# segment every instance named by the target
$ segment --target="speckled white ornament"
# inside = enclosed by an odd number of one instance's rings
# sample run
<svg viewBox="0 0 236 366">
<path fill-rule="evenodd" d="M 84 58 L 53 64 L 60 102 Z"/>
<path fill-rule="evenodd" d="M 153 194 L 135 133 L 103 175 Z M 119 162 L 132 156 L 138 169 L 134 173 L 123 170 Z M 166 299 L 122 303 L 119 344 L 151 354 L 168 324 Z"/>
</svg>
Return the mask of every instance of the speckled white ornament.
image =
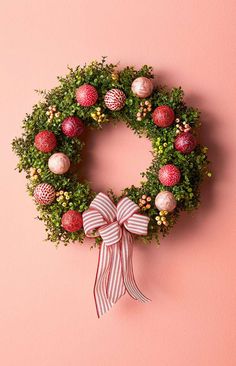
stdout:
<svg viewBox="0 0 236 366">
<path fill-rule="evenodd" d="M 155 205 L 159 211 L 166 211 L 170 212 L 174 210 L 176 206 L 176 200 L 174 196 L 171 192 L 167 191 L 162 191 L 160 192 L 159 192 L 155 199 Z"/>
<path fill-rule="evenodd" d="M 121 110 L 124 106 L 125 105 L 126 97 L 123 91 L 118 89 L 115 89 L 115 88 L 108 91 L 105 96 L 104 99 L 105 104 L 108 109 L 115 111 Z"/>
<path fill-rule="evenodd" d="M 49 158 L 48 162 L 48 166 L 51 172 L 52 172 L 59 175 L 66 173 L 69 170 L 70 166 L 70 161 L 68 157 L 68 156 L 63 153 L 55 153 Z"/>
<path fill-rule="evenodd" d="M 55 190 L 53 186 L 47 183 L 40 183 L 42 184 L 38 184 L 34 190 L 34 195 L 35 201 L 39 204 L 43 205 L 47 205 L 51 204 L 54 200 L 56 195 Z"/>
<path fill-rule="evenodd" d="M 153 89 L 153 83 L 151 79 L 144 77 L 137 77 L 132 83 L 131 88 L 133 93 L 140 98 L 145 98 L 149 97 L 152 93 Z"/>
</svg>

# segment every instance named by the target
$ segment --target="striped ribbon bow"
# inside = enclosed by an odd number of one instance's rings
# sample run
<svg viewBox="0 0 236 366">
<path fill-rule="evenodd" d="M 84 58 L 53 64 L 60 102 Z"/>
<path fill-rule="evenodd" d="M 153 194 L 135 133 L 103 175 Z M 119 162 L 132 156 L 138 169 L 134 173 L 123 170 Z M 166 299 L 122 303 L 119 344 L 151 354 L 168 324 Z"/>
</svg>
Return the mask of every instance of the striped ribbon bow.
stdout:
<svg viewBox="0 0 236 366">
<path fill-rule="evenodd" d="M 132 261 L 133 239 L 133 234 L 140 235 L 147 235 L 147 229 L 149 221 L 148 217 L 137 213 L 140 209 L 133 201 L 126 197 L 120 200 L 116 206 L 106 194 L 99 193 L 91 203 L 89 209 L 83 213 L 83 226 L 87 237 L 95 237 L 100 236 L 103 240 L 99 253 L 98 265 L 94 288 L 94 295 L 98 317 L 107 312 L 117 301 L 127 291 L 131 297 L 142 302 L 146 302 L 151 301 L 143 295 L 137 286 L 134 277 Z"/>
</svg>

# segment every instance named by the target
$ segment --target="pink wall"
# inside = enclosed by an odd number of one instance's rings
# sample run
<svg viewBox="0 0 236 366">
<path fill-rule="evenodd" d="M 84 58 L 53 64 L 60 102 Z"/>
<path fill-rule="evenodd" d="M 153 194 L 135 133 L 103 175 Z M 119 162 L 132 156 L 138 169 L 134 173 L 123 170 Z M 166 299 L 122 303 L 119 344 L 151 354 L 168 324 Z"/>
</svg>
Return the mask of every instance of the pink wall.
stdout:
<svg viewBox="0 0 236 366">
<path fill-rule="evenodd" d="M 0 364 L 4 366 L 124 366 L 129 365 L 190 366 L 236 366 L 236 286 L 235 183 L 235 152 L 236 42 L 236 4 L 234 0 L 170 0 L 120 1 L 44 0 L 40 1 L 20 0 L 2 0 L 0 9 L 1 23 L 1 150 L 1 194 L 0 315 Z M 20 121 L 38 98 L 32 91 L 36 88 L 50 88 L 56 84 L 56 75 L 65 74 L 67 64 L 73 66 L 97 58 L 106 54 L 112 62 L 122 61 L 120 65 L 149 63 L 154 66 L 160 82 L 183 87 L 186 92 L 186 101 L 200 107 L 203 112 L 202 141 L 209 145 L 214 179 L 202 188 L 202 207 L 190 215 L 182 217 L 179 223 L 158 249 L 154 244 L 148 247 L 136 246 L 134 256 L 136 277 L 140 286 L 153 301 L 147 305 L 137 304 L 126 295 L 101 321 L 96 318 L 92 290 L 98 255 L 97 250 L 90 250 L 89 245 L 61 247 L 57 250 L 49 243 L 44 244 L 44 227 L 34 219 L 36 212 L 33 204 L 25 192 L 25 178 L 14 171 L 16 160 L 9 148 L 10 139 L 20 134 Z M 138 179 L 138 172 L 147 166 L 149 158 L 148 141 L 139 141 L 121 125 L 115 131 L 110 129 L 112 139 L 108 139 L 109 129 L 93 138 L 89 149 L 97 148 L 97 168 L 94 173 L 88 168 L 87 174 L 95 179 L 99 189 L 112 185 L 116 190 Z M 137 151 L 138 159 L 130 171 L 126 165 L 122 168 L 122 159 L 132 162 L 132 151 L 118 147 L 122 138 Z M 112 154 L 113 167 L 108 164 L 107 151 Z"/>
</svg>

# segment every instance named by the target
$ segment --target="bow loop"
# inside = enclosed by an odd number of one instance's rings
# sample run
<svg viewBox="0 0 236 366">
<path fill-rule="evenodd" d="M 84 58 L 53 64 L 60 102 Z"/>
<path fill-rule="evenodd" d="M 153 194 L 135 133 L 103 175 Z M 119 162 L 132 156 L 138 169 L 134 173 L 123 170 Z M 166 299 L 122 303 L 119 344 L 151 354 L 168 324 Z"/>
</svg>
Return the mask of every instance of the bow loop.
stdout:
<svg viewBox="0 0 236 366">
<path fill-rule="evenodd" d="M 107 224 L 107 222 L 104 218 L 102 214 L 98 211 L 92 208 L 90 208 L 84 212 L 82 216 L 83 216 L 83 225 L 85 233 L 87 237 L 95 237 L 99 236 L 99 233 L 97 229 Z"/>
<path fill-rule="evenodd" d="M 120 224 L 121 225 L 135 213 L 139 211 L 139 206 L 127 197 L 125 197 L 119 201 L 117 205 L 117 219 Z"/>
<path fill-rule="evenodd" d="M 110 199 L 108 196 L 101 192 L 94 198 L 95 199 L 91 202 L 90 207 L 91 208 L 95 209 L 100 212 L 106 221 L 108 223 L 113 222 L 116 218 L 116 214 L 117 210 L 115 205 L 114 204 Z"/>
<path fill-rule="evenodd" d="M 134 214 L 125 222 L 124 223 L 124 227 L 131 233 L 138 235 L 147 235 L 148 224 L 150 219 L 146 216 L 139 214 Z"/>
</svg>

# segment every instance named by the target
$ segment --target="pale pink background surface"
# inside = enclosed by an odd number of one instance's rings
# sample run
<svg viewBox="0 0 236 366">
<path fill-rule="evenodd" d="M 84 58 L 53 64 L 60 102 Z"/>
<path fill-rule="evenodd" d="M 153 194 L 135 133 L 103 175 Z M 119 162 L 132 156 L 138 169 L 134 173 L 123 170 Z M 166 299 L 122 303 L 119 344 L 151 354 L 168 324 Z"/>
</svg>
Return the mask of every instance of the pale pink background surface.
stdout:
<svg viewBox="0 0 236 366">
<path fill-rule="evenodd" d="M 235 165 L 236 29 L 236 1 L 197 0 L 95 1 L 70 0 L 66 1 L 5 1 L 1 2 L 1 183 L 0 326 L 0 364 L 4 366 L 124 366 L 129 365 L 190 366 L 236 366 L 236 304 Z M 73 66 L 88 61 L 106 54 L 112 62 L 121 61 L 121 66 L 133 64 L 139 66 L 145 63 L 153 65 L 159 81 L 170 86 L 183 85 L 188 103 L 201 107 L 203 120 L 202 141 L 209 145 L 214 178 L 203 186 L 201 208 L 190 215 L 182 216 L 178 224 L 158 249 L 155 243 L 149 247 L 135 246 L 134 259 L 136 278 L 144 292 L 153 301 L 147 305 L 137 304 L 126 295 L 101 321 L 96 316 L 92 291 L 98 256 L 97 250 L 90 250 L 90 244 L 56 248 L 49 243 L 44 243 L 44 226 L 34 219 L 36 213 L 33 203 L 26 193 L 24 176 L 14 171 L 16 160 L 9 147 L 12 138 L 21 133 L 20 124 L 25 114 L 38 99 L 33 90 L 53 87 L 56 83 L 56 75 L 65 74 L 67 64 Z M 146 168 L 150 159 L 148 141 L 140 140 L 121 125 L 115 129 L 109 128 L 91 138 L 87 151 L 91 156 L 91 165 L 86 172 L 95 188 L 103 190 L 111 186 L 116 190 L 139 180 L 139 171 Z"/>
</svg>

